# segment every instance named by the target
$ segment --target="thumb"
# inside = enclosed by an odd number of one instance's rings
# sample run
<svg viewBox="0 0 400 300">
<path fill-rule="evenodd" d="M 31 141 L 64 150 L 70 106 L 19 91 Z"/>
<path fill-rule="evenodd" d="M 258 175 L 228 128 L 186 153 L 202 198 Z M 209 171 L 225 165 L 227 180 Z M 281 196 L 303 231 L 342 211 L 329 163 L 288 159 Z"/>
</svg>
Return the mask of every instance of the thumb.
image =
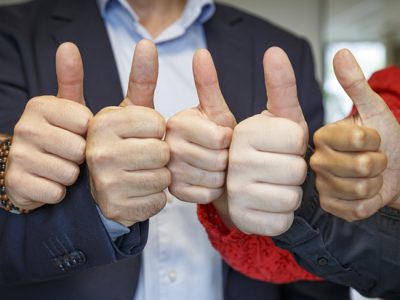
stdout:
<svg viewBox="0 0 400 300">
<path fill-rule="evenodd" d="M 351 99 L 355 105 L 362 120 L 367 120 L 383 112 L 391 115 L 390 111 L 385 103 L 370 87 L 358 63 L 350 51 L 346 49 L 343 49 L 336 53 L 333 63 L 335 74 L 340 84 Z"/>
<path fill-rule="evenodd" d="M 57 97 L 66 99 L 80 103 L 85 106 L 85 104 L 83 89 L 83 83 L 84 75 L 83 64 L 81 56 L 78 48 L 75 44 L 67 42 L 60 45 L 56 53 L 56 70 L 58 86 L 58 90 Z"/>
<path fill-rule="evenodd" d="M 267 108 L 269 112 L 278 117 L 282 117 L 306 126 L 305 120 L 299 102 L 297 94 L 296 78 L 291 64 L 288 57 L 284 51 L 276 46 L 268 49 L 265 53 L 263 61 L 265 81 L 268 99 Z"/>
<path fill-rule="evenodd" d="M 219 86 L 219 83 L 216 70 L 210 52 L 204 49 L 201 49 L 196 51 L 193 58 L 193 73 L 198 96 L 199 98 L 199 108 L 209 119 L 219 125 L 233 128 L 235 126 L 236 122 L 234 117 L 225 101 Z"/>
<path fill-rule="evenodd" d="M 154 108 L 154 104 L 153 100 L 158 76 L 158 58 L 157 49 L 153 42 L 146 40 L 141 40 L 136 46 L 132 63 L 129 80 L 127 95 L 121 104 L 121 106 L 132 105 L 136 105 Z"/>
</svg>

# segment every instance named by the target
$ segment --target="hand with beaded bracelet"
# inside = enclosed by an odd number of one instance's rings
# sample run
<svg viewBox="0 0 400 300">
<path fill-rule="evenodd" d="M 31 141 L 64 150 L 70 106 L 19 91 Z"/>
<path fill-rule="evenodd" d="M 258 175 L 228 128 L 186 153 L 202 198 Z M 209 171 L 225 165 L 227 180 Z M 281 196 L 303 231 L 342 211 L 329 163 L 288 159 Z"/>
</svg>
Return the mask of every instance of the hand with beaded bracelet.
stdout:
<svg viewBox="0 0 400 300">
<path fill-rule="evenodd" d="M 3 143 L 2 160 L 2 198 L 3 202 L 2 207 L 13 212 L 26 212 L 48 204 L 54 204 L 63 200 L 66 192 L 66 187 L 73 184 L 78 177 L 80 170 L 79 165 L 84 161 L 86 144 L 85 138 L 89 122 L 92 117 L 92 113 L 85 105 L 83 94 L 83 66 L 79 51 L 76 46 L 68 42 L 60 46 L 56 55 L 56 69 L 58 84 L 58 96 L 40 96 L 29 100 L 21 117 L 14 129 L 11 149 L 9 141 Z"/>
</svg>

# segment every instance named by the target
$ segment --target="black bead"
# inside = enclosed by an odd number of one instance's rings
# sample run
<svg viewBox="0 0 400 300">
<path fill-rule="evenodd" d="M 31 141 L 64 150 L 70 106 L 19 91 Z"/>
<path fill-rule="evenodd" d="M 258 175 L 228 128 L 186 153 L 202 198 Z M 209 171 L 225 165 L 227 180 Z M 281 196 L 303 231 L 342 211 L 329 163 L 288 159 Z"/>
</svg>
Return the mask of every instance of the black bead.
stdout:
<svg viewBox="0 0 400 300">
<path fill-rule="evenodd" d="M 4 186 L 0 186 L 0 194 L 2 195 L 6 194 L 6 187 Z"/>
<path fill-rule="evenodd" d="M 0 171 L 5 171 L 6 168 L 6 164 L 4 163 L 0 163 Z"/>
</svg>

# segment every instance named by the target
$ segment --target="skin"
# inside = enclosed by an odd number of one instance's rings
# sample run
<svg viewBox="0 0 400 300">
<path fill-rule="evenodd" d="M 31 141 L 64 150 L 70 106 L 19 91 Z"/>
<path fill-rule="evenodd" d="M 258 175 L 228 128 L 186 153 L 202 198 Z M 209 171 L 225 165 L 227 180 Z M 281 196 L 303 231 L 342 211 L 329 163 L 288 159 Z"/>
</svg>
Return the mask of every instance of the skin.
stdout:
<svg viewBox="0 0 400 300">
<path fill-rule="evenodd" d="M 314 140 L 316 148 L 315 152 L 311 159 L 311 166 L 316 173 L 321 206 L 324 210 L 349 221 L 364 219 L 369 217 L 385 206 L 389 206 L 400 209 L 400 127 L 397 121 L 381 97 L 370 88 L 356 60 L 348 50 L 340 50 L 334 58 L 334 66 L 337 79 L 350 97 L 358 110 L 358 116 L 327 125 L 315 133 Z"/>
<path fill-rule="evenodd" d="M 147 219 L 161 210 L 165 205 L 166 197 L 163 191 L 170 183 L 170 171 L 165 167 L 169 160 L 169 147 L 162 139 L 165 134 L 165 119 L 153 109 L 153 99 L 158 73 L 157 51 L 153 43 L 146 41 L 141 41 L 136 48 L 131 70 L 127 95 L 118 107 L 107 107 L 94 116 L 85 105 L 83 94 L 83 64 L 78 48 L 69 42 L 60 46 L 56 56 L 57 74 L 59 89 L 57 97 L 45 96 L 35 98 L 29 101 L 21 118 L 15 127 L 12 146 L 7 164 L 5 183 L 10 200 L 20 208 L 34 209 L 47 204 L 59 203 L 65 196 L 66 186 L 73 185 L 79 174 L 79 166 L 86 158 L 90 176 L 92 195 L 105 216 L 127 226 Z M 20 178 L 24 178 L 24 185 L 20 184 Z"/>
<path fill-rule="evenodd" d="M 161 33 L 169 26 L 175 22 L 181 15 L 183 11 L 186 4 L 186 0 L 171 0 L 167 1 L 163 0 L 129 0 L 128 2 L 130 6 L 134 9 L 139 18 L 139 22 L 146 28 L 153 38 L 155 38 Z"/>
<path fill-rule="evenodd" d="M 273 47 L 266 51 L 263 62 L 268 99 L 266 110 L 239 123 L 234 130 L 229 156 L 229 165 L 227 181 L 229 213 L 233 222 L 241 231 L 251 234 L 274 236 L 284 233 L 291 226 L 294 216 L 294 212 L 300 204 L 302 196 L 301 186 L 306 176 L 307 167 L 304 157 L 308 140 L 308 129 L 297 97 L 296 82 L 294 72 L 287 56 L 280 48 Z"/>
<path fill-rule="evenodd" d="M 217 74 L 210 53 L 205 49 L 196 51 L 193 60 L 193 72 L 199 100 L 199 106 L 179 112 L 168 120 L 166 140 L 171 150 L 171 159 L 168 166 L 172 174 L 172 181 L 169 189 L 172 194 L 181 200 L 194 203 L 204 204 L 213 202 L 226 224 L 230 226 L 226 198 L 226 189 L 225 185 L 228 162 L 228 152 L 231 141 L 232 133 L 237 122 L 229 109 L 220 90 Z"/>
<path fill-rule="evenodd" d="M 56 69 L 58 84 L 58 96 L 42 96 L 31 99 L 27 104 L 23 114 L 14 129 L 13 144 L 8 157 L 5 182 L 8 195 L 11 201 L 20 208 L 27 209 L 34 209 L 46 204 L 54 204 L 59 202 L 64 198 L 67 186 L 72 185 L 76 180 L 79 174 L 79 166 L 84 160 L 86 143 L 85 137 L 92 114 L 85 105 L 83 94 L 83 67 L 79 52 L 75 45 L 67 43 L 59 47 L 56 56 Z M 21 178 L 25 179 L 21 186 Z"/>
</svg>

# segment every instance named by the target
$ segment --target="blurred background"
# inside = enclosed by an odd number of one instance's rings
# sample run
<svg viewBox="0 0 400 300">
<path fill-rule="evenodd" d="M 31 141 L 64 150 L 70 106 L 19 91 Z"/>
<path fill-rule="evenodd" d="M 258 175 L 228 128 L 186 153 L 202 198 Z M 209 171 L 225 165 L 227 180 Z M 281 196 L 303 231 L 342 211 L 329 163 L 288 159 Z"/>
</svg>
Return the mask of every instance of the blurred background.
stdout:
<svg viewBox="0 0 400 300">
<path fill-rule="evenodd" d="M 352 106 L 351 102 L 338 84 L 333 73 L 332 60 L 336 51 L 342 48 L 348 48 L 354 53 L 368 78 L 373 72 L 388 65 L 400 63 L 400 0 L 394 0 L 263 0 L 223 0 L 222 2 L 236 6 L 262 17 L 307 39 L 312 44 L 316 66 L 316 74 L 323 90 L 326 114 L 326 122 L 332 122 L 342 118 L 348 114 Z M 0 5 L 22 2 L 24 0 L 0 0 Z M 366 299 L 354 292 L 353 298 L 357 300 Z"/>
</svg>

